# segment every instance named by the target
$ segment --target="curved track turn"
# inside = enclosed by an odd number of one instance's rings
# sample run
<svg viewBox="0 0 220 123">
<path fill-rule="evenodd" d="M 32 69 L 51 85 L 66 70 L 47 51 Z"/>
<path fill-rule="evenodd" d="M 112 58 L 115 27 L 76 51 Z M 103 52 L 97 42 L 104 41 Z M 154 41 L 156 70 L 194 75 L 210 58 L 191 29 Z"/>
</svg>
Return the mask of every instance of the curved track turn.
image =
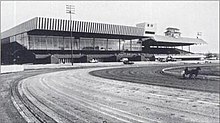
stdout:
<svg viewBox="0 0 220 123">
<path fill-rule="evenodd" d="M 121 81 L 106 79 L 90 75 L 89 72 L 98 70 L 99 72 L 107 68 L 91 68 L 89 69 L 84 69 L 72 70 L 50 73 L 39 75 L 25 79 L 21 81 L 20 91 L 26 95 L 29 100 L 48 116 L 52 118 L 56 122 L 128 122 L 132 123 L 139 122 L 218 122 L 219 118 L 219 95 L 216 93 L 204 92 L 165 87 L 143 84 L 132 83 Z M 161 66 L 153 66 L 154 70 L 144 71 L 136 71 L 135 67 L 130 71 L 125 71 L 124 68 L 119 68 L 123 70 L 119 72 L 116 68 L 108 70 L 101 74 L 115 75 L 135 75 L 125 80 L 131 79 L 134 77 L 138 78 L 145 77 L 146 73 L 145 72 L 149 73 L 146 81 L 152 81 L 162 75 L 156 73 L 156 77 L 151 76 L 161 68 Z M 137 72 L 140 76 L 136 76 Z"/>
<path fill-rule="evenodd" d="M 166 65 L 167 66 L 161 65 L 152 66 L 135 67 L 125 68 L 121 68 L 111 69 L 99 70 L 90 72 L 90 74 L 94 75 L 95 76 L 102 77 L 110 79 L 125 81 L 131 82 L 138 83 L 146 84 L 163 86 L 170 87 L 178 88 L 182 89 L 186 89 L 202 91 L 218 93 L 220 92 L 219 87 L 220 89 L 220 84 L 218 80 L 212 80 L 202 79 L 198 77 L 197 79 L 184 79 L 180 76 L 168 76 L 161 74 L 161 70 L 166 67 L 169 67 Z M 202 68 L 208 66 L 201 66 Z M 181 72 L 181 70 L 179 70 L 179 75 Z M 183 67 L 182 70 L 184 69 Z"/>
</svg>

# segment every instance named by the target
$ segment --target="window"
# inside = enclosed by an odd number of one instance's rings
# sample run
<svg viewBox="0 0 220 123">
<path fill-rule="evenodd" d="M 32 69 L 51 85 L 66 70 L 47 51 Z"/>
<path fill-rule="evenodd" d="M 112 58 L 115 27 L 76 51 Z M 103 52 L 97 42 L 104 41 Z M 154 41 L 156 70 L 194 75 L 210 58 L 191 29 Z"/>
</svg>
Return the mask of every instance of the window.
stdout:
<svg viewBox="0 0 220 123">
<path fill-rule="evenodd" d="M 64 49 L 69 49 L 67 50 L 71 49 L 71 38 L 69 37 L 65 37 L 64 40 Z"/>
<path fill-rule="evenodd" d="M 136 40 L 132 40 L 132 49 L 130 50 L 135 51 L 141 51 L 142 49 L 142 45 L 138 39 L 134 39 Z"/>
<path fill-rule="evenodd" d="M 80 40 L 78 39 L 72 39 L 73 43 L 73 50 L 80 50 Z M 71 43 L 71 42 L 70 41 L 70 43 Z"/>
<path fill-rule="evenodd" d="M 34 49 L 41 49 L 41 45 L 40 38 L 39 36 L 34 36 L 33 40 L 35 44 L 34 47 L 35 45 Z"/>
<path fill-rule="evenodd" d="M 44 37 L 38 37 L 39 39 L 40 45 L 40 49 L 45 50 L 47 48 L 46 45 L 47 47 L 46 42 L 46 38 Z"/>
<path fill-rule="evenodd" d="M 29 49 L 31 49 L 31 50 L 35 48 L 34 36 L 29 36 Z"/>
<path fill-rule="evenodd" d="M 59 49 L 64 50 L 64 44 L 63 37 L 59 37 L 57 38 L 59 42 Z"/>
<path fill-rule="evenodd" d="M 124 40 L 123 46 L 122 50 L 129 51 L 130 51 L 130 46 L 131 48 L 130 41 L 131 40 Z"/>
<path fill-rule="evenodd" d="M 23 45 L 23 43 L 21 39 L 21 34 L 17 34 L 19 35 L 16 35 L 16 37 L 15 41 L 22 45 Z"/>
<path fill-rule="evenodd" d="M 53 37 L 47 37 L 46 41 L 47 39 L 47 49 L 52 50 L 53 48 Z"/>
<path fill-rule="evenodd" d="M 24 48 L 25 46 L 28 50 L 29 48 L 29 44 L 28 37 L 27 33 L 23 33 L 22 35 L 22 39 L 24 43 Z"/>
<path fill-rule="evenodd" d="M 94 50 L 93 45 L 93 38 L 80 38 L 80 50 Z"/>
<path fill-rule="evenodd" d="M 108 39 L 108 50 L 119 50 L 119 39 Z"/>
<path fill-rule="evenodd" d="M 107 47 L 107 39 L 103 38 L 96 38 L 95 41 L 95 50 L 108 50 L 106 49 Z"/>
<path fill-rule="evenodd" d="M 59 47 L 59 41 L 57 37 L 53 37 L 53 48 L 57 50 Z"/>
</svg>

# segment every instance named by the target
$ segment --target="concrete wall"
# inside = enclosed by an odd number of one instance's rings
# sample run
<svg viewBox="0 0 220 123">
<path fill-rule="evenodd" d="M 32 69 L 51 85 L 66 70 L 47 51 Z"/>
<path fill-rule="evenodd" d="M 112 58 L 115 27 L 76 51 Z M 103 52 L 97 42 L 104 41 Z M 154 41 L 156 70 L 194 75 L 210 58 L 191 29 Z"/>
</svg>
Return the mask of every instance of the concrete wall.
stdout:
<svg viewBox="0 0 220 123">
<path fill-rule="evenodd" d="M 1 65 L 1 73 L 8 73 L 15 72 L 24 71 L 24 66 L 22 65 Z"/>
</svg>

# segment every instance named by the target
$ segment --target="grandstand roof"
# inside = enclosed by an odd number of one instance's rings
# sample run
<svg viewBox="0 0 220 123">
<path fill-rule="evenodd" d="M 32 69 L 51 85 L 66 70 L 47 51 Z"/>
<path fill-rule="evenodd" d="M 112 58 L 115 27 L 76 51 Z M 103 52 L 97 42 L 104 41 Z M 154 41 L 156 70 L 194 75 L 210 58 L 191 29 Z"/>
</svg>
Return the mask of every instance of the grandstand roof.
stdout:
<svg viewBox="0 0 220 123">
<path fill-rule="evenodd" d="M 168 30 L 178 30 L 179 32 L 179 29 L 177 28 L 169 27 L 165 29 Z"/>
<path fill-rule="evenodd" d="M 120 25 L 110 24 L 101 23 L 89 22 L 80 21 L 72 20 L 70 23 L 70 20 L 59 19 L 49 18 L 40 17 L 36 17 L 32 19 L 14 27 L 2 33 L 1 36 L 2 39 L 14 35 L 25 32 L 29 32 L 33 30 L 37 30 L 52 31 L 50 32 L 54 31 L 58 32 L 59 31 L 68 32 L 70 31 L 80 33 L 96 34 L 103 35 L 115 35 L 127 37 L 131 37 L 140 38 L 145 36 L 143 36 L 144 32 L 144 28 L 135 27 L 131 26 Z"/>
<path fill-rule="evenodd" d="M 190 44 L 208 44 L 203 40 L 198 38 L 194 38 L 180 37 L 176 38 L 168 36 L 155 35 L 154 37 L 153 35 L 153 40 L 155 40 L 157 42 L 162 42 L 167 43 L 165 42 L 170 43 L 175 43 Z"/>
<path fill-rule="evenodd" d="M 38 32 L 39 34 L 39 31 L 44 34 L 49 34 L 49 32 L 55 34 L 55 33 L 60 35 L 65 33 L 66 34 L 71 34 L 68 32 L 72 31 L 75 35 L 75 36 L 79 35 L 90 36 L 102 37 L 102 36 L 110 38 L 132 39 L 143 38 L 148 38 L 145 40 L 148 40 L 150 36 L 144 36 L 144 28 L 129 26 L 110 24 L 101 23 L 89 22 L 80 21 L 72 20 L 71 22 L 68 20 L 49 18 L 40 17 L 36 17 L 34 18 L 14 27 L 2 33 L 1 34 L 1 39 L 7 38 L 7 37 L 19 34 L 24 32 L 28 32 L 30 34 L 34 32 Z M 152 40 L 157 42 L 158 45 L 184 45 L 203 44 L 207 44 L 204 40 L 196 38 L 192 38 L 180 37 L 176 38 L 167 36 L 157 35 L 155 35 L 151 37 Z M 166 28 L 169 29 L 177 29 L 175 28 Z"/>
</svg>

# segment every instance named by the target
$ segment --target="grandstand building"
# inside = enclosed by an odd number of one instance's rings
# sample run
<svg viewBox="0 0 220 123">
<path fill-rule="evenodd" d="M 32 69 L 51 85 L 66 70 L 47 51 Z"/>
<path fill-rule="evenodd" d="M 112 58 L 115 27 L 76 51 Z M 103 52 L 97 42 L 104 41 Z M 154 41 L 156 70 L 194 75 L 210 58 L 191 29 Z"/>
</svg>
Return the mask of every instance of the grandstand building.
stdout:
<svg viewBox="0 0 220 123">
<path fill-rule="evenodd" d="M 180 34 L 179 29 L 173 28 L 167 28 L 165 36 L 157 35 L 155 34 L 156 28 L 156 24 L 144 23 L 140 23 L 135 26 L 127 26 L 101 23 L 78 21 L 71 21 L 67 20 L 50 18 L 36 17 L 2 33 L 1 34 L 1 64 L 17 64 L 32 63 L 36 64 L 41 63 L 45 64 L 52 63 L 86 62 L 94 58 L 100 61 L 118 61 L 124 57 L 138 61 L 149 59 L 152 55 L 161 55 L 165 56 L 168 55 L 181 56 L 181 54 L 187 54 L 191 57 L 178 57 L 181 59 L 200 59 L 201 57 L 196 57 L 189 51 L 185 51 L 181 49 L 177 49 L 178 46 L 188 46 L 196 44 L 202 44 L 206 43 L 202 39 L 196 38 L 189 38 L 181 37 Z"/>
</svg>

